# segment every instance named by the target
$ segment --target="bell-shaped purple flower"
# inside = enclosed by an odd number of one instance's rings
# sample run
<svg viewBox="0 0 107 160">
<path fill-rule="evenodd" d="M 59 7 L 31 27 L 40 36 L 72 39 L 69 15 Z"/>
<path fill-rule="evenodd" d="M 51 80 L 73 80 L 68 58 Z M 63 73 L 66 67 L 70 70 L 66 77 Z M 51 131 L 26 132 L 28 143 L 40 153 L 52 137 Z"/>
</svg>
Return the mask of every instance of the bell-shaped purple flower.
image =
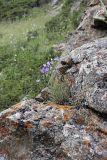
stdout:
<svg viewBox="0 0 107 160">
<path fill-rule="evenodd" d="M 49 71 L 49 67 L 42 67 L 40 70 L 40 72 L 44 74 L 48 72 Z"/>
</svg>

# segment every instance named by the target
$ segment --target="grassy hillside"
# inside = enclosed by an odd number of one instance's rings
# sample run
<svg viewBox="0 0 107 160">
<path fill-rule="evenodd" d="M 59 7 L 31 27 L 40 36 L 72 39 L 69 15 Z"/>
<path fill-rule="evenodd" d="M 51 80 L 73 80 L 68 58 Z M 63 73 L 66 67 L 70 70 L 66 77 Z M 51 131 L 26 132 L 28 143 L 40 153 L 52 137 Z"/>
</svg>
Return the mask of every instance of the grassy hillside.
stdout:
<svg viewBox="0 0 107 160">
<path fill-rule="evenodd" d="M 50 14 L 53 8 L 47 4 L 46 6 L 38 8 L 33 8 L 30 12 L 29 16 L 17 20 L 12 22 L 10 21 L 2 21 L 0 24 L 0 110 L 7 108 L 13 104 L 21 100 L 25 97 L 35 97 L 40 90 L 47 85 L 49 76 L 48 72 L 44 73 L 41 71 L 41 67 L 48 62 L 53 63 L 52 59 L 59 55 L 59 53 L 55 53 L 52 49 L 53 44 L 63 41 L 65 36 L 68 32 L 72 32 L 75 28 L 73 21 L 75 17 L 75 22 L 77 22 L 80 16 L 79 12 L 76 17 L 72 14 L 70 14 L 70 10 L 67 10 L 62 8 L 61 12 L 57 15 L 53 17 L 52 14 Z M 65 10 L 67 11 L 68 15 L 67 17 L 67 21 L 66 25 L 67 29 L 64 28 L 65 24 L 65 20 L 64 18 L 57 20 L 57 25 L 54 20 L 59 18 L 59 14 L 62 18 Z M 66 9 L 69 3 L 64 1 L 64 7 L 66 3 Z M 26 1 L 24 0 L 20 0 L 17 3 Z M 62 31 L 59 29 L 59 26 L 64 29 Z M 69 19 L 70 15 L 73 19 Z M 60 37 L 60 30 L 62 34 Z"/>
<path fill-rule="evenodd" d="M 46 14 L 44 10 L 38 8 L 33 11 L 33 14 L 30 18 L 30 16 L 25 19 L 11 23 L 7 22 L 2 22 L 0 25 L 0 79 L 0 106 L 1 108 L 5 108 L 19 101 L 26 96 L 30 97 L 35 96 L 44 85 L 44 84 L 41 77 L 42 77 L 40 70 L 41 65 L 49 60 L 53 57 L 55 56 L 51 48 L 53 42 L 50 43 L 46 37 L 46 34 L 44 30 L 44 26 L 46 22 L 50 20 L 51 17 L 47 14 Z M 37 83 L 36 82 L 37 79 L 41 79 L 41 83 L 39 87 Z"/>
</svg>

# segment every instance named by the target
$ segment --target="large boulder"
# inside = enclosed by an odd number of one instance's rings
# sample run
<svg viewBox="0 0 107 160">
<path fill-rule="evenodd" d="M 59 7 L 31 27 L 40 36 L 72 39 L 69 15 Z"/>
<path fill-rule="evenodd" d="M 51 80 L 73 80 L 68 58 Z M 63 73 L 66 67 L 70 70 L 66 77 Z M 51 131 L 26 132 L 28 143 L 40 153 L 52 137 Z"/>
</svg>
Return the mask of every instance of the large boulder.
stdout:
<svg viewBox="0 0 107 160">
<path fill-rule="evenodd" d="M 107 38 L 102 38 L 100 39 L 99 39 L 90 43 L 85 44 L 78 48 L 77 48 L 69 53 L 69 55 L 62 57 L 61 62 L 61 66 L 57 68 L 58 72 L 59 70 L 60 76 L 62 76 L 62 74 L 65 79 L 69 79 L 69 83 L 71 91 L 71 97 L 73 102 L 86 102 L 88 106 L 94 109 L 99 112 L 107 114 Z M 70 62 L 70 58 L 71 59 L 72 65 L 70 65 L 67 69 L 68 63 L 67 65 L 68 58 Z M 61 71 L 60 69 L 61 67 L 66 68 L 65 72 L 63 74 Z"/>
<path fill-rule="evenodd" d="M 85 109 L 80 107 L 76 107 L 59 105 L 51 103 L 47 104 L 39 104 L 33 100 L 27 100 L 12 107 L 5 111 L 0 114 L 0 160 L 92 160 L 107 160 L 107 122 L 99 117 L 94 113 L 88 109 Z"/>
</svg>

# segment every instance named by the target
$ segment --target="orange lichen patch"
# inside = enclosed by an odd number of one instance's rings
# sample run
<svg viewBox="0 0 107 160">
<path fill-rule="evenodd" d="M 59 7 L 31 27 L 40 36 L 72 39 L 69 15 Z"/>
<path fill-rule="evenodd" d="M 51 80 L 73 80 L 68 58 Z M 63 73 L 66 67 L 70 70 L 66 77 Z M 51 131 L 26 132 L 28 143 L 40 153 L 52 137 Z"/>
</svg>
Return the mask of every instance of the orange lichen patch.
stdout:
<svg viewBox="0 0 107 160">
<path fill-rule="evenodd" d="M 57 108 L 55 109 L 64 110 L 70 110 L 74 109 L 74 106 L 65 105 L 61 105 L 53 103 L 49 103 L 45 106 L 51 106 Z"/>
<path fill-rule="evenodd" d="M 34 128 L 33 124 L 30 123 L 32 122 L 25 122 L 24 124 L 24 128 L 25 128 L 29 129 Z"/>
<path fill-rule="evenodd" d="M 33 109 L 37 109 L 39 107 L 40 108 L 44 108 L 46 106 L 42 103 L 38 104 L 33 104 L 32 107 Z"/>
<path fill-rule="evenodd" d="M 0 126 L 0 137 L 4 136 L 2 137 L 4 137 L 8 135 L 9 134 L 9 130 L 7 128 Z"/>
<path fill-rule="evenodd" d="M 51 106 L 59 110 L 60 110 L 61 114 L 60 120 L 62 117 L 64 121 L 67 121 L 71 119 L 69 118 L 72 118 L 75 111 L 75 110 L 72 106 L 64 105 L 60 105 L 53 103 L 48 103 L 46 106 L 46 107 Z"/>
<path fill-rule="evenodd" d="M 72 116 L 71 114 L 67 113 L 68 114 L 64 114 L 64 121 L 69 121 Z"/>
</svg>

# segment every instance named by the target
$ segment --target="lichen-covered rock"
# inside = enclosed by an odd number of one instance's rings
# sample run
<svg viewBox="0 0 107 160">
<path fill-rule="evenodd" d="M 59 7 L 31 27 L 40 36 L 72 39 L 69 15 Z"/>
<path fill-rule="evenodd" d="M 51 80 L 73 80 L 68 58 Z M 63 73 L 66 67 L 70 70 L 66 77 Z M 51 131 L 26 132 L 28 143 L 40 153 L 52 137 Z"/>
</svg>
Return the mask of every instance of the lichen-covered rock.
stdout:
<svg viewBox="0 0 107 160">
<path fill-rule="evenodd" d="M 74 102 L 76 101 L 80 102 L 84 100 L 87 102 L 87 105 L 92 108 L 99 112 L 107 114 L 107 38 L 103 38 L 84 45 L 74 50 L 67 56 L 64 58 L 63 56 L 63 59 L 71 58 L 74 63 L 73 64 L 71 67 L 71 69 L 68 69 L 65 74 L 65 79 L 69 78 L 71 83 L 72 80 L 74 82 L 72 83 L 71 84 L 71 91 L 72 99 Z"/>
<path fill-rule="evenodd" d="M 67 54 L 65 53 L 69 54 L 70 51 L 76 48 L 81 46 L 82 45 L 97 39 L 100 38 L 101 38 L 107 35 L 107 30 L 98 30 L 98 29 L 94 27 L 94 20 L 93 18 L 96 12 L 99 12 L 97 11 L 101 10 L 101 6 L 99 5 L 95 5 L 95 6 L 87 8 L 82 19 L 83 19 L 78 27 L 75 32 L 71 35 L 70 36 L 68 41 L 67 42 L 66 48 L 66 52 L 63 53 Z M 107 2 L 105 3 L 106 5 L 107 3 Z"/>
<path fill-rule="evenodd" d="M 26 100 L 13 106 L 7 110 L 3 111 L 0 115 L 0 160 L 107 160 L 107 118 L 101 117 L 103 112 L 107 114 L 107 38 L 104 38 L 93 41 L 96 38 L 105 36 L 106 32 L 100 31 L 95 29 L 91 27 L 93 14 L 100 6 L 96 6 L 88 10 L 87 11 L 83 21 L 78 28 L 76 32 L 70 40 L 67 50 L 69 54 L 61 58 L 60 64 L 58 65 L 56 74 L 59 79 L 63 76 L 62 81 L 66 80 L 71 89 L 71 99 L 75 102 L 79 101 L 79 105 L 82 100 L 82 105 L 76 106 L 65 106 L 52 103 L 45 104 L 37 102 L 38 98 L 41 101 L 47 100 L 49 98 L 50 94 L 47 89 L 43 90 L 40 95 L 36 100 Z M 100 115 L 87 108 L 87 105 L 96 110 L 102 113 Z M 65 50 L 65 45 L 59 48 L 61 50 Z M 98 0 L 92 1 L 91 2 L 96 4 Z M 69 52 L 69 44 L 70 46 L 70 50 L 76 49 L 71 52 Z M 83 44 L 88 42 L 91 41 L 93 42 L 83 45 Z M 95 4 L 91 4 L 92 7 Z M 77 47 L 80 48 L 75 49 Z"/>
<path fill-rule="evenodd" d="M 96 160 L 100 160 L 107 159 L 107 121 L 99 117 L 94 113 L 88 109 L 82 108 L 82 107 L 57 105 L 58 104 L 50 103 L 48 104 L 38 103 L 34 100 L 27 100 L 12 107 L 4 112 L 0 113 L 0 159 L 7 160 L 51 160 L 49 159 L 56 160 Z"/>
</svg>

